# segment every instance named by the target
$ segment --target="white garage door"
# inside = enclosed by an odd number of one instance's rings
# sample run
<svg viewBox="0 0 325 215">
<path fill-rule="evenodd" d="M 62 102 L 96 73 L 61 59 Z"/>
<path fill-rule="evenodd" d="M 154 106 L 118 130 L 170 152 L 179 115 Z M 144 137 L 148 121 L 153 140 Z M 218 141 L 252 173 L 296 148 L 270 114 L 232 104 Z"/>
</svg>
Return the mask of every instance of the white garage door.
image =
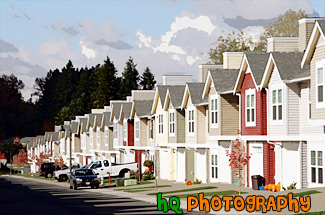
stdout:
<svg viewBox="0 0 325 215">
<path fill-rule="evenodd" d="M 179 182 L 185 182 L 185 172 L 186 168 L 185 163 L 185 148 L 178 148 L 177 151 L 177 170 L 176 172 L 177 176 L 176 180 Z"/>
<path fill-rule="evenodd" d="M 163 179 L 168 179 L 169 177 L 169 154 L 167 149 L 164 149 L 160 150 L 160 178 Z"/>
<path fill-rule="evenodd" d="M 249 143 L 249 152 L 251 153 L 251 157 L 249 161 L 249 179 L 251 182 L 251 176 L 254 175 L 259 175 L 263 176 L 263 144 L 261 143 Z M 252 183 L 250 183 L 250 186 L 252 186 Z"/>
</svg>

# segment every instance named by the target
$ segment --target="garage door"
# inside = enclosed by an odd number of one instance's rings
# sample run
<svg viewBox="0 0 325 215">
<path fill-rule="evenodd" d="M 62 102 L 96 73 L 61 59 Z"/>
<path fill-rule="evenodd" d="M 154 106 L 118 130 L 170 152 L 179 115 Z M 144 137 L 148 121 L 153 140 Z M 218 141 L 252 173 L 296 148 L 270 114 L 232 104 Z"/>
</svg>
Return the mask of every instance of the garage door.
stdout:
<svg viewBox="0 0 325 215">
<path fill-rule="evenodd" d="M 177 169 L 176 173 L 177 177 L 176 180 L 179 182 L 184 182 L 185 180 L 185 168 L 186 170 L 185 161 L 185 148 L 178 148 L 177 151 Z"/>
<path fill-rule="evenodd" d="M 168 149 L 161 149 L 160 152 L 160 178 L 163 179 L 168 179 L 169 177 L 169 156 Z"/>
<path fill-rule="evenodd" d="M 204 183 L 208 182 L 207 181 L 206 172 L 206 150 L 204 149 L 198 149 L 196 152 L 196 179 L 200 180 Z"/>
</svg>

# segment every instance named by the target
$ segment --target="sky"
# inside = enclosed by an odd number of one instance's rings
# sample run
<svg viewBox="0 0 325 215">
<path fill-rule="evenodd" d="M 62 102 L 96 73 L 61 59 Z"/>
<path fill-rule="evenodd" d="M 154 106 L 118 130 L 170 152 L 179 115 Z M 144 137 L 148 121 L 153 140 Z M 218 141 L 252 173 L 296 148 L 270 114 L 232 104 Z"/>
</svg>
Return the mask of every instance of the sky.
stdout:
<svg viewBox="0 0 325 215">
<path fill-rule="evenodd" d="M 80 68 L 86 66 L 90 67 L 102 63 L 107 56 L 113 61 L 120 75 L 130 55 L 134 60 L 140 75 L 147 66 L 154 74 L 158 82 L 162 82 L 162 75 L 184 74 L 193 76 L 193 80 L 198 80 L 198 66 L 208 62 L 208 53 L 219 36 L 240 28 L 256 40 L 263 31 L 263 26 L 279 15 L 290 9 L 295 10 L 302 9 L 313 16 L 325 17 L 325 0 L 319 0 L 105 0 L 59 0 L 55 1 L 47 0 L 0 0 L 0 75 L 4 74 L 8 75 L 13 74 L 23 81 L 25 85 L 23 92 L 24 99 L 28 100 L 34 91 L 33 86 L 36 77 L 45 77 L 50 69 L 63 68 L 70 59 L 75 67 Z"/>
</svg>

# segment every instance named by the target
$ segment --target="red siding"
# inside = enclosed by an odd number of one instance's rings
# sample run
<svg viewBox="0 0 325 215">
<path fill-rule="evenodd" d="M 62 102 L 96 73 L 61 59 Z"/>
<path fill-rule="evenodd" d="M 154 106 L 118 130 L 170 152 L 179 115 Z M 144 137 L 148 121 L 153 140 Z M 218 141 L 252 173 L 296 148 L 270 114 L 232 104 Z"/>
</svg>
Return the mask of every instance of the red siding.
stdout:
<svg viewBox="0 0 325 215">
<path fill-rule="evenodd" d="M 264 89 L 261 91 L 256 90 L 256 126 L 250 127 L 246 127 L 246 116 L 245 107 L 246 101 L 245 90 L 252 88 L 256 89 L 255 88 L 254 82 L 250 73 L 246 74 L 245 74 L 240 93 L 241 93 L 241 134 L 244 135 L 266 135 L 267 133 L 267 127 L 266 100 L 266 93 Z"/>
<path fill-rule="evenodd" d="M 134 146 L 134 120 L 128 120 L 128 124 L 127 122 L 128 128 L 127 128 L 128 130 L 128 146 Z"/>
<path fill-rule="evenodd" d="M 264 143 L 263 146 L 263 173 L 265 178 L 265 182 L 266 184 L 271 183 L 275 183 L 274 179 L 275 173 L 275 155 L 274 148 L 271 149 L 271 144 L 267 143 Z"/>
</svg>

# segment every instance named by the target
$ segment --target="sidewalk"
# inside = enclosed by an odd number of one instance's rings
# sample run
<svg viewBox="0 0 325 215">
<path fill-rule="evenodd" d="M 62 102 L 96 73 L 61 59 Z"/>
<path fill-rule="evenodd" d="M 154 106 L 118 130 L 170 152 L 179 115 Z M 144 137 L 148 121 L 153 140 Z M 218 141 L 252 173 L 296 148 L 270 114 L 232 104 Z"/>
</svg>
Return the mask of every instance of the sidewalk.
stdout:
<svg viewBox="0 0 325 215">
<path fill-rule="evenodd" d="M 149 193 L 172 191 L 186 189 L 196 188 L 200 187 L 213 186 L 218 187 L 213 189 L 184 192 L 163 195 L 163 197 L 169 195 L 191 194 L 196 193 L 205 192 L 216 192 L 234 190 L 238 191 L 238 185 L 225 184 L 221 183 L 212 183 L 196 185 L 187 186 L 183 183 L 173 182 L 165 180 L 158 180 L 158 186 L 164 185 L 168 185 L 171 187 L 162 187 L 146 189 L 140 189 L 145 191 L 132 193 L 129 192 L 119 191 L 116 189 L 126 189 L 143 188 L 148 187 L 155 186 L 155 180 L 154 183 L 133 186 L 125 187 L 99 188 L 101 189 L 83 189 L 89 192 L 94 192 L 113 195 L 121 197 L 125 197 L 140 200 L 154 204 L 157 204 L 156 195 L 146 195 Z M 241 194 L 242 197 L 245 198 L 249 195 L 262 195 L 268 197 L 271 195 L 276 196 L 281 195 L 285 195 L 291 192 L 294 193 L 298 193 L 313 190 L 319 191 L 320 193 L 310 195 L 311 199 L 311 208 L 308 212 L 314 212 L 325 211 L 325 187 L 303 189 L 286 191 L 277 192 L 265 191 L 253 190 L 249 188 L 242 187 L 241 192 L 247 192 L 247 194 Z M 28 180 L 35 180 L 44 183 L 65 187 L 69 190 L 69 184 L 63 182 L 51 181 L 40 179 L 30 178 L 24 177 Z M 237 212 L 233 207 L 230 212 L 226 212 L 222 210 L 216 212 L 212 210 L 209 214 L 251 214 L 245 210 Z M 181 198 L 181 207 L 185 213 L 187 207 L 187 198 Z M 280 212 L 268 212 L 268 214 L 294 214 L 294 212 L 289 212 L 288 209 L 284 209 Z M 20 176 L 7 176 L 10 177 L 22 177 Z M 253 214 L 262 214 L 260 213 L 254 212 Z M 211 199 L 211 196 L 208 196 L 207 199 Z M 194 211 L 198 211 L 197 207 Z"/>
</svg>

